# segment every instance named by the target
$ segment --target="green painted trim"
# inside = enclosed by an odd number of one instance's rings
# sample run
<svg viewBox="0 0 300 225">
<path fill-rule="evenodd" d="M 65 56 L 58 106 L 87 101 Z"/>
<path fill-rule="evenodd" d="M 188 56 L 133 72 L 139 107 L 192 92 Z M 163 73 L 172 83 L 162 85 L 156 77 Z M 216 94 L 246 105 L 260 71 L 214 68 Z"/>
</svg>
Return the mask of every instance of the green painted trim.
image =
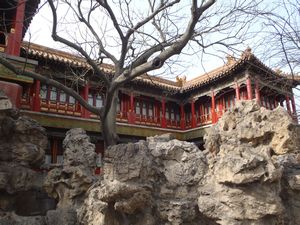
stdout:
<svg viewBox="0 0 300 225">
<path fill-rule="evenodd" d="M 34 112 L 26 111 L 22 111 L 23 114 L 37 121 L 43 126 L 45 127 L 62 128 L 68 129 L 80 127 L 86 130 L 87 131 L 100 132 L 100 125 L 98 121 L 96 121 L 78 118 L 74 117 L 64 116 L 57 115 L 49 113 L 50 114 Z"/>
<path fill-rule="evenodd" d="M 183 134 L 176 131 L 165 130 L 157 128 L 140 126 L 136 125 L 121 124 L 117 124 L 117 133 L 120 134 L 133 136 L 146 137 L 157 135 L 160 135 L 166 133 L 170 133 L 174 134 L 176 138 L 182 140 Z"/>
<path fill-rule="evenodd" d="M 7 73 L 5 74 L 1 74 L 0 72 L 0 78 L 3 78 L 9 80 L 19 81 L 27 83 L 33 83 L 33 78 L 26 77 L 21 75 L 11 74 Z"/>
<path fill-rule="evenodd" d="M 186 140 L 192 140 L 200 137 L 204 137 L 205 133 L 206 134 L 208 127 L 201 127 L 191 130 L 187 130 L 184 134 L 183 139 Z"/>
<path fill-rule="evenodd" d="M 13 73 L 13 72 L 2 65 L 0 65 L 0 78 L 4 78 L 5 79 L 19 81 L 27 83 L 33 83 L 33 78 L 28 77 L 26 76 L 20 75 Z M 11 62 L 19 68 L 22 69 L 29 71 L 34 71 L 35 69 L 35 65 L 30 64 L 26 64 L 25 69 L 24 67 L 24 63 L 13 61 Z"/>
</svg>

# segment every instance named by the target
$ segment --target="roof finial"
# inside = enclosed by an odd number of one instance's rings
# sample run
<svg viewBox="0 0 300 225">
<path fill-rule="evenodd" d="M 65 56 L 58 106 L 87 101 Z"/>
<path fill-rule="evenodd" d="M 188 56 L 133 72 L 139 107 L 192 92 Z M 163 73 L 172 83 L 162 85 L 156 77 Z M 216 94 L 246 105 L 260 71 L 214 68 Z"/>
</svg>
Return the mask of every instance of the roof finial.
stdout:
<svg viewBox="0 0 300 225">
<path fill-rule="evenodd" d="M 227 62 L 226 64 L 229 65 L 233 64 L 235 61 L 236 63 L 236 61 L 235 57 L 229 54 L 226 56 Z"/>
<path fill-rule="evenodd" d="M 241 58 L 245 59 L 249 59 L 252 54 L 252 50 L 249 46 L 245 49 L 246 50 L 242 52 Z"/>
<path fill-rule="evenodd" d="M 182 87 L 184 83 L 185 85 L 186 81 L 186 76 L 182 75 L 184 76 L 176 76 L 176 81 L 178 84 L 178 85 Z"/>
</svg>

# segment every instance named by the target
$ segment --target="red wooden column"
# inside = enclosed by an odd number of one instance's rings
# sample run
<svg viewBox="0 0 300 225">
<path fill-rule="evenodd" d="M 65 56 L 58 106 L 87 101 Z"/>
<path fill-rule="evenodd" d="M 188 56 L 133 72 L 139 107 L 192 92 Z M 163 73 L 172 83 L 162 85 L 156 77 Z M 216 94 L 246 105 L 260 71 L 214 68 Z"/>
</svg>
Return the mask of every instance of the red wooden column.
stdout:
<svg viewBox="0 0 300 225">
<path fill-rule="evenodd" d="M 155 121 L 157 125 L 159 125 L 160 119 L 160 110 L 159 103 L 157 100 L 154 105 L 155 111 Z"/>
<path fill-rule="evenodd" d="M 163 96 L 162 100 L 161 104 L 162 102 L 162 113 L 161 126 L 162 128 L 166 128 L 167 127 L 167 123 L 165 115 L 166 113 L 165 99 Z"/>
<path fill-rule="evenodd" d="M 286 104 L 287 110 L 289 113 L 290 115 L 291 113 L 290 99 L 289 96 L 286 95 Z"/>
<path fill-rule="evenodd" d="M 240 99 L 240 88 L 238 83 L 236 81 L 235 85 L 236 99 L 236 101 L 239 101 Z"/>
<path fill-rule="evenodd" d="M 292 112 L 295 116 L 297 114 L 295 101 L 294 96 L 295 95 L 292 95 L 291 100 L 292 110 Z"/>
<path fill-rule="evenodd" d="M 214 91 L 211 91 L 211 106 L 212 122 L 213 124 L 217 122 L 216 108 L 214 107 L 216 106 L 215 101 Z"/>
<path fill-rule="evenodd" d="M 16 13 L 14 24 L 10 31 L 8 38 L 8 44 L 6 49 L 6 53 L 12 55 L 19 56 L 20 54 L 20 48 L 22 39 L 23 27 L 25 11 L 26 0 L 19 0 L 17 4 Z"/>
<path fill-rule="evenodd" d="M 259 84 L 258 80 L 255 80 L 255 95 L 256 101 L 260 106 L 261 101 L 260 100 L 260 95 Z"/>
<path fill-rule="evenodd" d="M 53 138 L 51 153 L 53 154 L 51 154 L 52 156 L 52 163 L 56 163 L 57 161 L 57 156 L 58 146 L 58 142 L 56 138 Z"/>
<path fill-rule="evenodd" d="M 180 122 L 180 126 L 183 131 L 185 128 L 185 115 L 184 106 L 183 102 L 180 106 L 180 117 L 181 115 Z"/>
<path fill-rule="evenodd" d="M 280 100 L 280 106 L 283 107 L 284 107 L 283 102 L 283 100 Z"/>
<path fill-rule="evenodd" d="M 192 99 L 191 104 L 191 112 L 192 116 L 191 121 L 191 127 L 194 128 L 196 127 L 196 118 L 195 107 L 195 103 L 194 99 Z"/>
<path fill-rule="evenodd" d="M 82 92 L 81 95 L 84 99 L 84 100 L 88 102 L 89 88 L 89 84 L 87 83 L 84 87 Z M 90 116 L 90 114 L 88 110 L 81 106 L 81 117 L 85 118 L 89 118 Z"/>
<path fill-rule="evenodd" d="M 38 112 L 40 112 L 41 107 L 40 94 L 40 82 L 39 80 L 35 80 L 33 88 L 32 110 Z"/>
<path fill-rule="evenodd" d="M 120 116 L 122 120 L 124 117 L 124 112 L 126 112 L 125 107 L 125 103 L 126 99 L 125 101 L 125 96 L 121 91 L 120 94 Z"/>
<path fill-rule="evenodd" d="M 203 113 L 202 109 L 202 105 L 200 102 L 199 107 L 199 119 L 200 127 L 202 124 L 202 119 Z M 198 118 L 197 121 L 198 123 Z"/>
<path fill-rule="evenodd" d="M 222 97 L 221 99 L 220 97 L 218 104 L 219 116 L 222 116 L 223 112 L 223 103 L 224 97 Z"/>
<path fill-rule="evenodd" d="M 275 106 L 276 109 L 278 107 L 278 103 L 276 95 L 274 98 Z"/>
<path fill-rule="evenodd" d="M 130 106 L 129 104 L 130 108 L 128 114 L 128 123 L 133 124 L 134 124 L 136 119 L 134 107 L 134 96 L 133 91 L 131 91 L 130 96 Z"/>
<path fill-rule="evenodd" d="M 248 100 L 252 100 L 253 99 L 252 90 L 251 79 L 249 78 L 248 77 L 246 81 L 247 93 L 247 98 Z"/>
</svg>

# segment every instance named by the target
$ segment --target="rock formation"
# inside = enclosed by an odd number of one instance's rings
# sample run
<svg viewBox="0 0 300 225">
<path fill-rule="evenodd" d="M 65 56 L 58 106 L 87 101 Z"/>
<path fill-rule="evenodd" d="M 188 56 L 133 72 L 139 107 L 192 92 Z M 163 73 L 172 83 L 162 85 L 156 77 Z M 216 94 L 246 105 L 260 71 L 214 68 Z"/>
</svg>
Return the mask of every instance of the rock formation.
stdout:
<svg viewBox="0 0 300 225">
<path fill-rule="evenodd" d="M 96 162 L 95 146 L 90 141 L 84 130 L 77 128 L 67 132 L 63 145 L 65 150 L 63 164 L 49 171 L 46 177 L 35 171 L 43 162 L 44 152 L 47 143 L 45 131 L 33 120 L 20 116 L 18 112 L 12 109 L 8 101 L 0 94 L 0 225 L 152 225 L 288 225 L 300 225 L 300 126 L 294 123 L 286 111 L 281 106 L 271 112 L 251 101 L 240 101 L 234 109 L 225 113 L 219 121 L 209 129 L 205 138 L 205 150 L 201 152 L 195 144 L 176 140 L 169 134 L 146 138 L 148 140 L 114 146 L 107 149 L 104 161 L 104 176 L 94 177 Z M 57 200 L 56 209 L 50 210 L 39 203 L 32 204 L 32 197 L 44 189 L 49 195 Z M 24 207 L 17 207 L 25 203 Z M 34 214 L 35 209 L 38 213 Z"/>
<path fill-rule="evenodd" d="M 21 116 L 17 111 L 12 108 L 12 105 L 3 93 L 0 96 L 0 182 L 0 224 L 7 225 L 12 224 L 43 224 L 43 217 L 37 217 L 25 219 L 23 216 L 32 216 L 37 211 L 43 213 L 48 208 L 42 208 L 46 205 L 36 205 L 31 203 L 35 201 L 34 197 L 39 193 L 42 192 L 42 186 L 43 174 L 35 171 L 43 162 L 44 158 L 44 150 L 47 145 L 47 138 L 45 130 L 35 121 L 27 117 Z M 40 221 L 36 223 L 33 223 L 32 221 Z"/>
<path fill-rule="evenodd" d="M 206 160 L 203 154 L 193 143 L 183 142 L 176 140 L 170 140 L 170 134 L 165 136 L 153 137 L 149 138 L 145 141 L 129 144 L 123 144 L 109 148 L 106 152 L 104 167 L 104 178 L 102 182 L 91 190 L 87 198 L 80 214 L 80 219 L 83 224 L 96 225 L 119 225 L 130 224 L 135 225 L 142 224 L 146 225 L 167 224 L 199 224 L 202 219 L 197 207 L 197 188 L 199 183 L 207 170 L 207 165 Z"/>
<path fill-rule="evenodd" d="M 298 154 L 300 149 L 300 130 L 298 125 L 294 124 L 291 118 L 283 108 L 279 107 L 272 111 L 266 109 L 258 106 L 255 102 L 241 101 L 232 111 L 226 112 L 216 125 L 213 126 L 205 137 L 205 146 L 208 158 L 209 169 L 199 188 L 199 192 L 198 205 L 201 212 L 208 217 L 214 219 L 220 224 L 224 225 L 285 224 L 297 224 L 292 222 L 296 215 L 290 216 L 284 216 L 287 214 L 291 215 L 291 205 L 286 205 L 285 200 L 294 201 L 295 199 L 289 199 L 288 192 L 293 194 L 291 195 L 300 197 L 289 184 L 287 180 L 283 188 L 282 182 L 287 179 L 290 180 L 289 176 L 294 173 L 298 174 L 300 171 L 295 165 L 300 165 L 296 154 Z M 293 176 L 295 187 L 297 189 L 298 176 Z M 285 172 L 289 166 L 291 171 Z M 283 160 L 287 156 L 290 160 Z M 286 199 L 282 199 L 284 195 Z"/>
<path fill-rule="evenodd" d="M 232 111 L 226 112 L 216 125 L 212 126 L 205 137 L 205 151 L 201 152 L 194 144 L 175 140 L 168 135 L 152 137 L 134 144 L 125 144 L 112 147 L 106 151 L 103 180 L 89 190 L 89 195 L 78 215 L 82 225 L 104 225 L 139 224 L 152 225 L 156 224 L 165 225 L 187 225 L 200 224 L 213 225 L 217 224 L 228 225 L 259 225 L 300 224 L 300 217 L 297 213 L 299 209 L 300 167 L 298 154 L 300 145 L 300 133 L 299 126 L 294 123 L 285 110 L 279 107 L 274 112 L 258 106 L 255 102 L 247 101 L 241 101 Z"/>
<path fill-rule="evenodd" d="M 56 168 L 51 170 L 46 177 L 44 185 L 45 189 L 49 195 L 58 200 L 57 209 L 55 210 L 48 211 L 47 216 L 47 225 L 75 225 L 77 222 L 76 210 L 82 205 L 85 195 L 84 194 L 95 181 L 94 171 L 96 166 L 96 159 L 95 146 L 91 143 L 89 138 L 84 130 L 80 128 L 76 128 L 68 131 L 63 142 L 64 152 L 64 156 L 62 168 Z"/>
</svg>

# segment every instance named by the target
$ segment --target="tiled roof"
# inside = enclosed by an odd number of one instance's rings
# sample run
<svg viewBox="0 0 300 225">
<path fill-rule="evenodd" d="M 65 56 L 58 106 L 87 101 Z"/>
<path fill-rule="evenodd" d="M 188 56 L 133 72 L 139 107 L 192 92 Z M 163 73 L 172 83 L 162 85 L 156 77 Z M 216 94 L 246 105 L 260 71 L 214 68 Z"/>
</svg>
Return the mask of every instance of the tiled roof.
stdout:
<svg viewBox="0 0 300 225">
<path fill-rule="evenodd" d="M 247 61 L 254 60 L 252 59 L 257 59 L 251 52 L 251 48 L 247 48 L 242 54 L 240 58 L 237 59 L 231 56 L 227 56 L 227 62 L 226 64 L 211 71 L 198 76 L 195 78 L 186 82 L 183 86 L 183 91 L 187 91 L 207 84 L 230 74 L 240 68 Z"/>
<path fill-rule="evenodd" d="M 29 54 L 27 55 L 31 58 L 36 58 L 46 60 L 50 60 L 54 62 L 66 64 L 76 67 L 90 67 L 89 65 L 83 57 L 79 56 L 63 51 L 47 47 L 32 43 L 27 42 L 23 42 L 22 45 L 22 50 L 24 51 L 24 55 Z M 113 71 L 113 66 L 108 64 L 101 64 L 100 68 L 105 72 L 109 73 Z"/>
<path fill-rule="evenodd" d="M 139 82 L 154 86 L 156 86 L 160 87 L 164 89 L 176 91 L 176 90 L 180 90 L 181 88 L 178 83 L 173 81 L 161 78 L 156 76 L 147 75 L 143 75 L 134 79 L 135 82 Z"/>
<path fill-rule="evenodd" d="M 155 86 L 169 90 L 186 92 L 193 89 L 198 88 L 214 81 L 221 78 L 229 75 L 243 66 L 247 63 L 255 66 L 262 69 L 266 72 L 275 76 L 283 77 L 289 79 L 289 76 L 280 75 L 276 72 L 265 65 L 256 57 L 252 53 L 250 48 L 247 48 L 242 54 L 240 58 L 236 59 L 229 56 L 226 64 L 207 73 L 201 75 L 191 80 L 187 81 L 176 82 L 165 79 L 159 77 L 147 75 L 143 75 L 134 79 L 134 82 L 148 84 L 146 85 Z M 89 65 L 83 57 L 62 51 L 54 49 L 31 43 L 24 42 L 22 47 L 26 54 L 28 54 L 30 58 L 34 58 L 48 60 L 55 62 L 66 64 L 77 67 L 90 67 Z M 100 67 L 104 72 L 109 73 L 113 73 L 114 69 L 113 65 L 107 64 L 101 64 Z M 294 79 L 300 81 L 300 76 L 295 76 Z"/>
<path fill-rule="evenodd" d="M 40 1 L 41 0 L 28 0 L 26 3 L 24 24 L 23 29 L 23 37 L 24 37 L 27 30 L 32 20 L 32 19 L 36 12 L 37 12 Z"/>
</svg>

